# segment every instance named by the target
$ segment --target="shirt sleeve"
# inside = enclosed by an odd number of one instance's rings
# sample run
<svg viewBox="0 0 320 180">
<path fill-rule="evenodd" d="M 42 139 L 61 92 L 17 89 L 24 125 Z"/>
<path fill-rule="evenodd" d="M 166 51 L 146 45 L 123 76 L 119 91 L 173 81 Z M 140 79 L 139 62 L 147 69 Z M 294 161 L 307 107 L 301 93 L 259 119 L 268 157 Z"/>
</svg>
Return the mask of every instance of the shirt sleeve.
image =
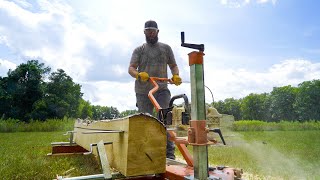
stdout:
<svg viewBox="0 0 320 180">
<path fill-rule="evenodd" d="M 168 44 L 167 48 L 168 56 L 168 64 L 176 64 L 176 61 L 172 50 L 170 46 Z"/>
<path fill-rule="evenodd" d="M 134 64 L 139 65 L 140 61 L 141 50 L 140 49 L 142 48 L 138 47 L 133 51 L 130 62 L 130 64 Z"/>
</svg>

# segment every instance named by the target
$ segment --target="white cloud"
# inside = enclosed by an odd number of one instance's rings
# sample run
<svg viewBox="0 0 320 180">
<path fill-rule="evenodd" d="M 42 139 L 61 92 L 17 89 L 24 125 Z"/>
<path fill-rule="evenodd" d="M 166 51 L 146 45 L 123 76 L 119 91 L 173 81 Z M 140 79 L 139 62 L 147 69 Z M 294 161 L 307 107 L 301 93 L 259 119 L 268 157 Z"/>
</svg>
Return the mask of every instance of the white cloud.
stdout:
<svg viewBox="0 0 320 180">
<path fill-rule="evenodd" d="M 220 2 L 221 4 L 231 8 L 240 8 L 245 6 L 251 3 L 253 1 L 249 0 L 220 0 Z M 256 0 L 256 3 L 261 4 L 272 3 L 274 5 L 276 4 L 277 0 Z"/>
<path fill-rule="evenodd" d="M 73 79 L 77 83 L 81 84 L 85 99 L 94 104 L 117 107 L 120 111 L 135 108 L 134 79 L 126 72 L 133 48 L 144 42 L 144 36 L 142 30 L 143 22 L 148 19 L 157 19 L 161 32 L 159 36 L 160 40 L 166 38 L 164 42 L 172 45 L 180 70 L 180 74 L 184 82 L 181 86 L 169 85 L 172 95 L 186 93 L 190 99 L 190 84 L 186 82 L 190 80 L 190 68 L 188 62 L 188 53 L 192 50 L 180 47 L 179 28 L 187 29 L 198 35 L 198 26 L 211 28 L 210 23 L 224 21 L 224 19 L 214 18 L 207 22 L 210 17 L 208 12 L 200 11 L 206 8 L 211 11 L 211 4 L 205 7 L 200 3 L 189 1 L 168 1 L 164 2 L 142 1 L 95 1 L 95 3 L 86 0 L 68 1 L 55 1 L 39 0 L 32 4 L 27 1 L 8 1 L 2 0 L 0 4 L 0 45 L 8 48 L 19 57 L 38 58 L 54 70 L 58 68 L 64 69 Z M 262 72 L 257 72 L 257 69 L 252 69 L 246 64 L 259 64 L 256 59 L 247 54 L 239 55 L 224 48 L 219 44 L 210 43 L 208 39 L 206 44 L 205 67 L 205 83 L 213 91 L 215 100 L 221 100 L 232 97 L 240 98 L 252 93 L 270 92 L 274 86 L 295 85 L 307 80 L 320 78 L 320 65 L 307 60 L 290 59 L 273 65 Z M 240 7 L 253 3 L 276 3 L 276 0 L 221 0 L 220 3 L 227 6 Z M 5 75 L 9 68 L 14 69 L 16 65 L 8 60 L 0 60 L 0 74 Z M 211 104 L 211 94 L 206 89 L 206 101 Z M 192 38 L 188 35 L 188 42 L 198 42 Z M 313 49 L 312 53 L 318 53 L 318 49 Z M 139 8 L 143 4 L 148 8 Z M 310 49 L 304 49 L 311 53 Z M 10 59 L 1 56 L 2 59 Z"/>
<path fill-rule="evenodd" d="M 63 14 L 66 12 L 60 11 L 47 11 L 47 13 L 34 13 L 23 8 L 27 6 L 30 7 L 30 4 L 21 3 L 17 3 L 3 0 L 4 1 L 0 1 L 0 9 L 1 9 L 6 13 L 7 13 L 8 18 L 17 21 L 28 28 L 32 29 L 37 27 L 40 23 L 49 21 L 51 17 L 50 15 L 55 13 L 59 14 Z M 49 3 L 45 3 L 45 1 L 43 1 L 42 5 L 50 5 Z M 47 10 L 50 10 L 50 8 L 55 8 L 52 6 L 48 6 Z M 59 5 L 57 4 L 56 4 L 54 5 Z"/>
<path fill-rule="evenodd" d="M 274 6 L 276 4 L 277 0 L 257 0 L 257 3 L 263 4 L 264 3 L 268 3 L 271 2 Z"/>
<path fill-rule="evenodd" d="M 120 112 L 126 110 L 133 109 L 137 108 L 135 106 L 136 102 L 134 90 L 134 83 L 133 81 L 126 83 L 120 83 L 109 81 L 100 81 L 98 82 L 83 82 L 81 83 L 82 87 L 82 91 L 84 94 L 84 99 L 89 100 L 92 104 L 96 105 L 109 106 L 117 107 L 117 108 Z"/>
<path fill-rule="evenodd" d="M 233 8 L 239 8 L 244 6 L 248 4 L 249 2 L 250 4 L 250 0 L 220 0 L 220 3 L 223 5 Z"/>
<path fill-rule="evenodd" d="M 16 68 L 16 64 L 13 63 L 7 60 L 0 59 L 0 76 L 6 76 L 9 69 L 14 70 Z"/>
<path fill-rule="evenodd" d="M 124 58 L 119 61 L 117 56 L 125 55 L 129 53 L 133 47 L 132 41 L 128 35 L 131 30 L 108 24 L 103 32 L 96 31 L 86 24 L 77 20 L 75 12 L 69 5 L 56 1 L 50 1 L 42 0 L 38 2 L 39 9 L 38 12 L 26 10 L 24 7 L 17 3 L 5 1 L 0 1 L 0 11 L 5 12 L 5 20 L 0 25 L 0 34 L 1 32 L 0 42 L 10 48 L 13 52 L 17 52 L 19 56 L 25 57 L 30 59 L 39 58 L 42 60 L 54 70 L 59 68 L 63 69 L 76 80 L 80 81 L 96 75 L 89 75 L 99 70 L 101 78 L 103 75 L 107 79 L 112 79 L 110 73 L 112 66 L 106 71 L 99 63 L 103 61 L 109 61 L 108 65 L 115 62 L 118 70 L 123 69 L 124 63 L 126 67 L 128 59 Z M 117 53 L 113 56 L 114 60 L 109 58 L 110 53 Z M 117 23 L 123 23 L 123 19 Z M 116 16 L 113 17 L 117 20 Z"/>
</svg>

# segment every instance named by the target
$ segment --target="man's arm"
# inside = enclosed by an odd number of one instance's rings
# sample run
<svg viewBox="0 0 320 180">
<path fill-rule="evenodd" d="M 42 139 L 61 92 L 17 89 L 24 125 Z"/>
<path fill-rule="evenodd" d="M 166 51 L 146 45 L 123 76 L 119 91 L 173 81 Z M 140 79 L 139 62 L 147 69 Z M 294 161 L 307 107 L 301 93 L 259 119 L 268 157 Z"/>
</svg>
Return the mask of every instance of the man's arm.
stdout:
<svg viewBox="0 0 320 180">
<path fill-rule="evenodd" d="M 179 75 L 179 70 L 177 64 L 169 64 L 169 66 L 171 70 L 172 75 Z"/>
<path fill-rule="evenodd" d="M 137 69 L 137 65 L 135 64 L 130 64 L 128 69 L 128 73 L 134 78 L 136 78 L 136 77 L 138 73 Z"/>
</svg>

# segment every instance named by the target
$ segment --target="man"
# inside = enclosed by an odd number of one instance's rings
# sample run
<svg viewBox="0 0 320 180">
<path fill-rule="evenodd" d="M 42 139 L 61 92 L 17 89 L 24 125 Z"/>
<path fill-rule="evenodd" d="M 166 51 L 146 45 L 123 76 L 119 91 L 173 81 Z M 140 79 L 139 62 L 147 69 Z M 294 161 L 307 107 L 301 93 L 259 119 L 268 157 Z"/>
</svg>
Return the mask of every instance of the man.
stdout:
<svg viewBox="0 0 320 180">
<path fill-rule="evenodd" d="M 158 42 L 158 35 L 159 31 L 157 23 L 152 20 L 150 20 L 146 22 L 145 21 L 144 32 L 146 39 L 146 43 L 136 48 L 133 52 L 128 70 L 129 74 L 136 79 L 135 84 L 135 88 L 138 111 L 145 113 L 153 114 L 153 109 L 154 107 L 148 97 L 148 93 L 154 86 L 148 81 L 149 77 L 153 77 L 168 78 L 167 70 L 167 66 L 169 66 L 172 74 L 172 80 L 175 85 L 180 85 L 182 81 L 179 75 L 179 70 L 175 60 L 174 55 L 170 46 L 164 43 Z M 153 95 L 161 107 L 162 108 L 168 108 L 171 97 L 171 95 L 166 83 L 159 83 L 159 90 Z M 174 142 L 167 140 L 167 158 L 175 159 L 174 150 Z M 168 133 L 167 136 L 168 139 Z"/>
</svg>

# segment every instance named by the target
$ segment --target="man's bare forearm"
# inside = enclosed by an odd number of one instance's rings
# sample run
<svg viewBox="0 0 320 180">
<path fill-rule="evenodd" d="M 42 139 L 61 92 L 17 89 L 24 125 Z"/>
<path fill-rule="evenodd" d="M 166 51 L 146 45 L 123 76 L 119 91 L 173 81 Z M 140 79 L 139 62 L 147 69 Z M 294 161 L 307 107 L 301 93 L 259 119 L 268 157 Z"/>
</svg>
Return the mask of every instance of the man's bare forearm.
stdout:
<svg viewBox="0 0 320 180">
<path fill-rule="evenodd" d="M 170 66 L 170 67 L 172 75 L 179 75 L 179 69 L 177 65 L 174 65 Z"/>
<path fill-rule="evenodd" d="M 133 77 L 135 78 L 137 76 L 138 72 L 136 69 L 135 65 L 133 65 L 131 64 L 128 69 L 128 73 Z"/>
</svg>

